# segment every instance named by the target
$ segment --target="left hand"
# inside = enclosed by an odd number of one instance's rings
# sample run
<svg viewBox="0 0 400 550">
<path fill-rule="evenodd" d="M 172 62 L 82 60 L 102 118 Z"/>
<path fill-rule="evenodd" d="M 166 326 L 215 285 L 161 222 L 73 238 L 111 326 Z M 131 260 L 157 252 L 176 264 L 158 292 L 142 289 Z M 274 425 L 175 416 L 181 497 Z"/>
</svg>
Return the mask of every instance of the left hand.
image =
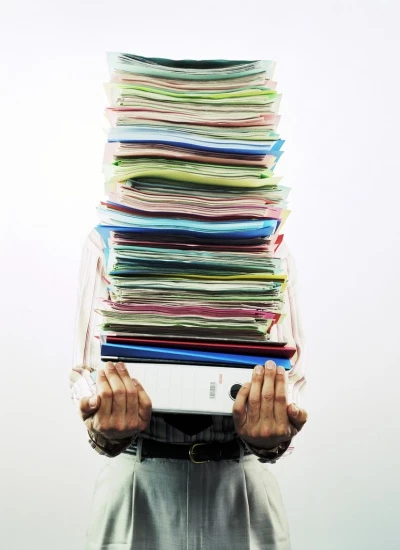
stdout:
<svg viewBox="0 0 400 550">
<path fill-rule="evenodd" d="M 83 397 L 80 402 L 80 408 L 81 416 L 87 427 L 88 431 L 102 435 L 106 440 L 131 440 L 133 436 L 147 428 L 149 424 L 152 412 L 152 404 L 150 399 L 143 387 L 138 381 L 131 378 L 125 365 L 121 362 L 109 362 L 98 371 L 97 384 L 97 394 L 89 398 Z"/>
<path fill-rule="evenodd" d="M 270 450 L 291 439 L 300 431 L 307 420 L 307 414 L 304 409 L 300 409 L 293 404 L 288 407 L 287 398 L 287 376 L 284 367 L 277 367 L 273 361 L 267 361 L 264 367 L 258 366 L 254 369 L 251 383 L 244 383 L 237 395 L 233 408 L 233 418 L 237 434 L 252 446 L 261 449 Z"/>
</svg>

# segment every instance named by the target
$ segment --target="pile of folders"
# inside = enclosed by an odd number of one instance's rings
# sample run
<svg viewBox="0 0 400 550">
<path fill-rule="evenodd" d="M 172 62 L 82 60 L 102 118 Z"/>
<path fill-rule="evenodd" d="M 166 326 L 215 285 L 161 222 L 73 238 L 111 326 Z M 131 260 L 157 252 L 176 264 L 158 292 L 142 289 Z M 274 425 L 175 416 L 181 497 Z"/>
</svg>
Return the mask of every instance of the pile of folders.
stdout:
<svg viewBox="0 0 400 550">
<path fill-rule="evenodd" d="M 274 328 L 282 321 L 287 278 L 279 252 L 283 237 L 281 230 L 288 213 L 287 202 L 288 190 L 273 173 L 282 152 L 282 141 L 277 133 L 279 97 L 273 79 L 274 63 L 270 61 L 179 61 L 114 53 L 108 55 L 111 78 L 106 87 L 109 104 L 106 114 L 110 124 L 104 162 L 107 198 L 98 208 L 100 223 L 97 228 L 105 243 L 104 251 L 110 299 L 102 301 L 97 310 L 101 317 L 101 353 L 103 361 L 109 358 L 127 361 L 251 367 L 272 358 L 288 369 L 296 348 L 277 338 Z"/>
</svg>

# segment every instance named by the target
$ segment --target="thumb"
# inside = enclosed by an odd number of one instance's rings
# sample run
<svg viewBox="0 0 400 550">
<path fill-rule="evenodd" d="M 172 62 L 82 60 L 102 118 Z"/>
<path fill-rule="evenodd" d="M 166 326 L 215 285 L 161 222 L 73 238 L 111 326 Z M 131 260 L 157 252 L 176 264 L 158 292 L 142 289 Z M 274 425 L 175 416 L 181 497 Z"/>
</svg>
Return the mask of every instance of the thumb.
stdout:
<svg viewBox="0 0 400 550">
<path fill-rule="evenodd" d="M 295 427 L 297 431 L 300 431 L 306 422 L 308 417 L 307 413 L 305 410 L 298 407 L 292 402 L 287 409 L 287 413 L 291 424 Z"/>
<path fill-rule="evenodd" d="M 81 415 L 83 420 L 85 420 L 91 416 L 96 412 L 100 405 L 100 397 L 97 395 L 93 395 L 89 397 L 82 397 L 79 406 Z"/>
</svg>

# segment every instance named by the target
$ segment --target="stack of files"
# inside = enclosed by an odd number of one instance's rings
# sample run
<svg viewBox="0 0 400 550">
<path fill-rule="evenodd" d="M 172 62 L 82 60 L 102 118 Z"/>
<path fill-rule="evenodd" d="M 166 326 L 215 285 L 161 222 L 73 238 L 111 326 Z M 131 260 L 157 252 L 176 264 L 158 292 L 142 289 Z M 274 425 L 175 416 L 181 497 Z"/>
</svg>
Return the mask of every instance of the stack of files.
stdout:
<svg viewBox="0 0 400 550">
<path fill-rule="evenodd" d="M 282 228 L 289 213 L 287 206 L 288 189 L 275 174 L 283 143 L 277 131 L 280 96 L 273 80 L 274 63 L 270 61 L 178 61 L 117 53 L 108 55 L 111 78 L 105 89 L 110 103 L 105 113 L 110 123 L 104 158 L 106 199 L 98 206 L 100 222 L 97 228 L 105 244 L 104 252 L 110 299 L 99 302 L 97 310 L 102 319 L 100 338 L 102 357 L 139 363 L 219 366 L 251 368 L 271 358 L 288 369 L 296 349 L 271 336 L 274 328 L 283 321 L 284 298 L 287 279 L 279 253 L 283 237 Z"/>
</svg>

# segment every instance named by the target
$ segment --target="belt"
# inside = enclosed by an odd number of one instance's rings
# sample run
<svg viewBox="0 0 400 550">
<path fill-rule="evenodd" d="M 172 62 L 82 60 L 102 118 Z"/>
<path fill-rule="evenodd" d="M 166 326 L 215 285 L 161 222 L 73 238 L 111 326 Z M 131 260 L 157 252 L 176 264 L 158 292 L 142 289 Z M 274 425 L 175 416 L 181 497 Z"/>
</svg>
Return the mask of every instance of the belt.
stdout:
<svg viewBox="0 0 400 550">
<path fill-rule="evenodd" d="M 188 460 L 196 464 L 206 463 L 212 461 L 239 459 L 241 455 L 246 454 L 238 441 L 234 440 L 226 443 L 212 442 L 198 442 L 188 445 L 177 444 L 160 442 L 149 439 L 142 439 L 142 446 L 141 455 L 143 459 L 148 458 L 164 458 Z"/>
</svg>

